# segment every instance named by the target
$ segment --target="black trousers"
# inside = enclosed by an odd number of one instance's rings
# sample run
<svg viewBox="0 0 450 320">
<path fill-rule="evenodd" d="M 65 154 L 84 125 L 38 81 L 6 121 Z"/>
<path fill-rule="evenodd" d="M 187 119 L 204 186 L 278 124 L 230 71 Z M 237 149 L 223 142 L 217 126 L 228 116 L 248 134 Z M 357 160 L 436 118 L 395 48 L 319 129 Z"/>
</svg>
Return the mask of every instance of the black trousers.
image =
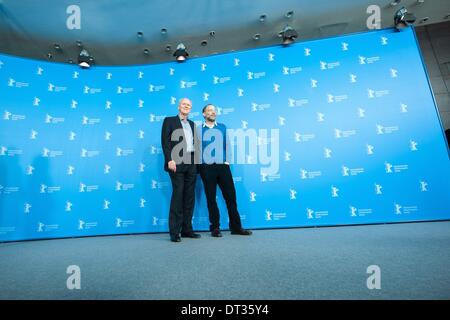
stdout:
<svg viewBox="0 0 450 320">
<path fill-rule="evenodd" d="M 193 231 L 192 224 L 193 211 L 195 203 L 195 188 L 197 173 L 196 165 L 194 164 L 185 165 L 177 166 L 177 172 L 168 171 L 169 173 L 172 185 L 172 194 L 169 213 L 169 231 L 171 236 L 178 235 L 180 232 L 185 233 L 189 233 Z"/>
<path fill-rule="evenodd" d="M 236 194 L 231 172 L 229 165 L 223 164 L 200 164 L 199 169 L 203 183 L 207 201 L 207 205 L 209 213 L 210 227 L 210 231 L 220 228 L 220 215 L 216 200 L 216 195 L 217 185 L 219 186 L 227 206 L 229 218 L 229 227 L 231 231 L 236 231 L 242 228 L 240 216 L 237 209 Z"/>
</svg>

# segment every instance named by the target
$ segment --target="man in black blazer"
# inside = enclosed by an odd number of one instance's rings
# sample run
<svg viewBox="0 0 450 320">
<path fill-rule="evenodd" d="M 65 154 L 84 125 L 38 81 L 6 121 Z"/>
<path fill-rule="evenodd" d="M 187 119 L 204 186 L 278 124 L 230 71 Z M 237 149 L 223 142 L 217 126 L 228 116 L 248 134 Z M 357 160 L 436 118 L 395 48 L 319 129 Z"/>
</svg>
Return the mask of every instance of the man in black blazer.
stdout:
<svg viewBox="0 0 450 320">
<path fill-rule="evenodd" d="M 196 167 L 199 162 L 199 141 L 196 133 L 194 121 L 187 119 L 192 107 L 191 100 L 184 98 L 180 100 L 178 107 L 179 113 L 175 116 L 165 118 L 162 126 L 161 139 L 161 143 L 165 159 L 164 166 L 164 170 L 168 172 L 172 183 L 172 194 L 169 215 L 169 230 L 171 242 L 181 242 L 181 237 L 196 238 L 200 238 L 200 234 L 194 233 L 192 227 L 192 219 L 195 200 L 195 188 L 197 173 Z"/>
</svg>

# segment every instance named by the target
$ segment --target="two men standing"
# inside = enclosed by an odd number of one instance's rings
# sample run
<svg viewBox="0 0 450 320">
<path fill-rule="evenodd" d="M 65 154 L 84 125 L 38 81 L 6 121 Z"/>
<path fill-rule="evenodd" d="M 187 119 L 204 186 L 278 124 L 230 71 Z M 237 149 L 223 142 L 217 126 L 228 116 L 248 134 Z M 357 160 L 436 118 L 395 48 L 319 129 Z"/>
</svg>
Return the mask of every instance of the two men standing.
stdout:
<svg viewBox="0 0 450 320">
<path fill-rule="evenodd" d="M 177 116 L 165 118 L 162 127 L 161 142 L 165 160 L 164 168 L 169 174 L 172 185 L 172 194 L 169 213 L 169 230 L 171 242 L 181 242 L 181 237 L 200 238 L 199 234 L 193 232 L 192 225 L 192 219 L 195 200 L 195 188 L 197 169 L 200 173 L 204 186 L 208 207 L 210 223 L 210 229 L 212 237 L 222 237 L 219 222 L 220 218 L 216 200 L 217 185 L 219 186 L 226 202 L 230 221 L 229 226 L 232 234 L 251 235 L 251 231 L 243 229 L 237 208 L 236 199 L 236 193 L 230 169 L 226 158 L 229 153 L 226 140 L 226 126 L 216 123 L 216 111 L 214 105 L 208 105 L 203 108 L 203 115 L 206 121 L 197 133 L 194 122 L 187 118 L 192 108 L 192 102 L 186 98 L 182 98 L 178 107 L 179 112 Z M 211 153 L 204 153 L 212 136 L 221 139 L 219 145 L 224 149 L 220 150 L 213 149 Z"/>
</svg>

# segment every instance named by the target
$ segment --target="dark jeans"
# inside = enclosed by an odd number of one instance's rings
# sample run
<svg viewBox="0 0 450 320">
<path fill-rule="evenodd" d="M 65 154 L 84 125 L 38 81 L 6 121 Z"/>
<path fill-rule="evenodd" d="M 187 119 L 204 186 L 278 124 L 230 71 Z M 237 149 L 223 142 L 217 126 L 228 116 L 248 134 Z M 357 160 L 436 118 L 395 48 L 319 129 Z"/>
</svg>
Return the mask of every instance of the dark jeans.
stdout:
<svg viewBox="0 0 450 320">
<path fill-rule="evenodd" d="M 189 233 L 193 231 L 192 226 L 192 220 L 195 201 L 195 188 L 197 172 L 195 163 L 190 165 L 185 165 L 179 168 L 177 165 L 177 172 L 168 171 L 169 173 L 172 185 L 172 194 L 169 215 L 169 231 L 171 236 L 177 236 L 180 232 L 185 233 Z"/>
<path fill-rule="evenodd" d="M 236 194 L 231 172 L 229 165 L 223 164 L 200 164 L 199 169 L 203 183 L 207 201 L 207 205 L 209 213 L 210 227 L 210 231 L 220 228 L 220 215 L 216 200 L 216 195 L 217 185 L 219 186 L 227 206 L 229 218 L 229 227 L 231 231 L 236 231 L 242 229 L 241 220 L 237 209 Z"/>
</svg>

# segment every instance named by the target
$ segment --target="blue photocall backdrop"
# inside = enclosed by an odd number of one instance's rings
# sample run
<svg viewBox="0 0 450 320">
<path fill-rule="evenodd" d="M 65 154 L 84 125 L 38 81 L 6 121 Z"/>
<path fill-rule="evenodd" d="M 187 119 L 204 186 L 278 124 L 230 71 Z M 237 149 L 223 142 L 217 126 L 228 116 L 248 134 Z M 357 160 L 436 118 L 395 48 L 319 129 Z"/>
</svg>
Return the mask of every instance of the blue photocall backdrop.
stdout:
<svg viewBox="0 0 450 320">
<path fill-rule="evenodd" d="M 217 104 L 219 113 L 218 120 L 230 128 L 257 133 L 257 143 L 247 147 L 246 163 L 232 165 L 239 211 L 245 228 L 267 228 L 357 224 L 450 219 L 450 173 L 448 149 L 413 29 L 397 32 L 393 28 L 294 44 L 288 47 L 277 46 L 191 59 L 185 62 L 123 67 L 95 67 L 85 71 L 74 65 L 51 63 L 0 55 L 0 241 L 131 233 L 166 232 L 171 188 L 169 176 L 163 169 L 163 157 L 160 142 L 160 131 L 164 117 L 177 114 L 178 99 L 186 96 L 193 101 L 191 119 L 200 124 L 203 119 L 201 109 L 207 103 Z M 207 230 L 210 225 L 200 177 L 198 177 L 193 225 L 196 230 Z M 228 228 L 226 205 L 218 191 L 222 228 Z M 252 146 L 258 153 L 250 155 Z"/>
</svg>

